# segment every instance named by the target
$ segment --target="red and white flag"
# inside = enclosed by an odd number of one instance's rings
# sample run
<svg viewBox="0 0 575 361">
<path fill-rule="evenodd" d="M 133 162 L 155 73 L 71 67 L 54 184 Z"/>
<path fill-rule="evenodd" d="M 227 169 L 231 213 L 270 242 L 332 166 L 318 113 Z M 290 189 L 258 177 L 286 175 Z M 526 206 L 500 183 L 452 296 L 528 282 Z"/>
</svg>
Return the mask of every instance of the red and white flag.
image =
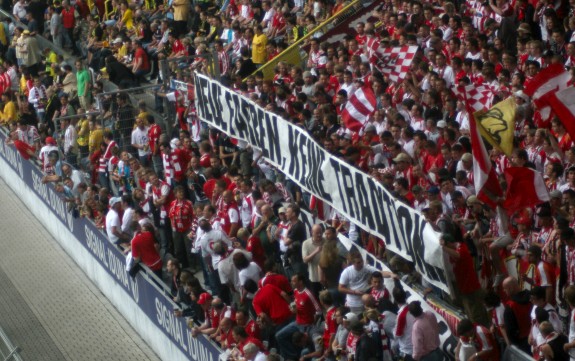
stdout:
<svg viewBox="0 0 575 361">
<path fill-rule="evenodd" d="M 380 72 L 388 76 L 389 80 L 393 82 L 397 82 L 403 80 L 409 70 L 418 48 L 417 46 L 409 46 L 386 48 L 381 47 L 378 42 L 370 42 L 367 50 L 368 52 L 370 62 Z"/>
<path fill-rule="evenodd" d="M 503 193 L 499 183 L 496 173 L 486 149 L 475 121 L 471 107 L 472 102 L 464 99 L 468 107 L 470 130 L 470 134 L 472 147 L 473 161 L 473 176 L 474 184 L 477 194 L 477 198 L 494 209 L 497 205 L 497 198 L 502 197 Z M 464 89 L 463 94 L 465 98 L 468 95 Z M 478 110 L 484 110 L 482 108 Z"/>
<path fill-rule="evenodd" d="M 536 205 L 550 200 L 550 196 L 541 173 L 530 168 L 524 167 L 511 167 L 506 169 L 504 173 L 507 184 L 506 198 L 503 206 L 509 215 L 517 211 L 528 207 L 532 207 Z"/>
<path fill-rule="evenodd" d="M 348 100 L 341 115 L 345 128 L 357 132 L 368 122 L 369 118 L 374 112 L 376 108 L 376 98 L 370 86 L 364 86 L 361 88 L 356 90 Z"/>
<path fill-rule="evenodd" d="M 549 120 L 552 114 L 552 103 L 555 99 L 555 93 L 567 88 L 570 77 L 563 64 L 552 64 L 543 69 L 530 81 L 525 85 L 524 93 L 529 96 L 540 111 L 541 115 L 544 120 Z"/>
<path fill-rule="evenodd" d="M 571 139 L 575 139 L 575 87 L 569 87 L 565 89 L 556 93 L 551 97 L 549 97 L 549 104 L 553 109 L 554 112 L 561 121 L 569 135 L 571 136 Z"/>
<path fill-rule="evenodd" d="M 471 114 L 480 111 L 487 110 L 491 108 L 494 97 L 494 93 L 492 89 L 484 85 L 477 86 L 475 85 L 468 85 L 464 87 L 460 86 L 453 87 L 453 90 L 458 99 L 465 101 L 470 109 Z"/>
</svg>

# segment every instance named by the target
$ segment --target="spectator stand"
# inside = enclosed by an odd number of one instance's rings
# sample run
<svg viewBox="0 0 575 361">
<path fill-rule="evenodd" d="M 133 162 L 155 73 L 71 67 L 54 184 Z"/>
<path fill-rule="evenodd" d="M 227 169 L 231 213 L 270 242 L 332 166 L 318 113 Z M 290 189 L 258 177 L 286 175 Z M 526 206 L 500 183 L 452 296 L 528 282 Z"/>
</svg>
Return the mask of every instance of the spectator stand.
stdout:
<svg viewBox="0 0 575 361">
<path fill-rule="evenodd" d="M 161 127 L 163 132 L 168 132 L 172 129 L 167 117 L 162 116 L 163 107 L 163 103 L 157 93 L 162 86 L 158 84 L 150 84 L 127 89 L 119 89 L 113 84 L 108 82 L 108 86 L 103 87 L 111 90 L 96 95 L 95 99 L 97 108 L 101 113 L 100 121 L 103 129 L 110 129 L 114 134 L 114 139 L 118 145 L 121 151 L 131 151 L 130 138 L 131 132 L 134 128 L 135 121 L 138 116 L 149 115 L 153 116 L 158 125 Z"/>
<path fill-rule="evenodd" d="M 19 347 L 13 345 L 11 341 L 7 335 L 0 326 L 0 358 L 5 361 L 21 361 L 23 360 L 19 354 L 20 350 L 21 351 Z"/>
<path fill-rule="evenodd" d="M 52 183 L 34 189 L 31 178 L 40 178 L 43 173 L 39 163 L 25 160 L 14 150 L 4 144 L 10 133 L 6 127 L 0 127 L 0 160 L 5 166 L 1 167 L 3 177 L 10 174 L 11 186 L 29 206 L 46 207 L 43 213 L 47 218 L 41 220 L 51 234 L 55 236 L 64 248 L 106 296 L 110 300 L 160 356 L 166 359 L 208 359 L 215 360 L 223 352 L 218 345 L 206 337 L 191 337 L 191 331 L 186 329 L 189 320 L 173 317 L 173 310 L 181 309 L 180 305 L 174 302 L 169 288 L 164 281 L 157 277 L 152 270 L 143 263 L 138 263 L 138 272 L 131 277 L 125 267 L 125 256 L 120 248 L 108 241 L 105 231 L 90 219 L 85 217 L 74 218 L 72 210 L 67 210 L 61 206 L 62 202 L 58 196 L 50 199 L 49 194 L 57 194 Z M 20 350 L 12 344 L 0 327 L 0 360 L 23 361 L 18 354 Z M 102 272 L 111 277 L 112 284 L 107 284 Z M 134 319 L 133 314 L 139 314 Z M 30 196 L 35 197 L 32 202 Z M 164 335 L 168 338 L 158 337 Z"/>
<path fill-rule="evenodd" d="M 360 0 L 355 0 L 343 8 L 343 9 L 320 24 L 274 58 L 259 68 L 250 76 L 254 76 L 256 72 L 262 71 L 265 80 L 273 79 L 276 67 L 279 62 L 283 61 L 296 66 L 302 66 L 306 60 L 308 54 L 302 49 L 308 43 L 311 38 L 320 36 L 335 28 L 373 3 Z"/>
<path fill-rule="evenodd" d="M 44 49 L 49 48 L 55 52 L 59 56 L 63 57 L 65 61 L 73 66 L 74 62 L 74 57 L 71 56 L 61 48 L 57 46 L 52 42 L 42 36 L 37 34 L 35 37 L 37 39 L 38 43 L 40 49 Z M 25 30 L 28 29 L 27 25 L 15 19 L 13 15 L 7 12 L 3 9 L 0 9 L 0 19 L 4 19 L 9 18 L 15 24 Z"/>
</svg>

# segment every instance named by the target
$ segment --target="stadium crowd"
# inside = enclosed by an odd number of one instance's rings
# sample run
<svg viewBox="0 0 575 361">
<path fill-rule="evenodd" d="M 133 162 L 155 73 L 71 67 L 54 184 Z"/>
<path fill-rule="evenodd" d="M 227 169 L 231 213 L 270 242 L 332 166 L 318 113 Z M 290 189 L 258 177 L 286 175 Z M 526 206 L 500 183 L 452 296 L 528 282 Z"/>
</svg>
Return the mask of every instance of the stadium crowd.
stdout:
<svg viewBox="0 0 575 361">
<path fill-rule="evenodd" d="M 175 301 L 181 306 L 175 315 L 188 318 L 193 334 L 212 338 L 235 360 L 443 360 L 437 319 L 416 301 L 409 302 L 400 280 L 461 309 L 465 316 L 452 331 L 459 339 L 455 357 L 461 361 L 498 360 L 510 344 L 540 360 L 575 360 L 575 146 L 561 118 L 546 115 L 523 88 L 550 64 L 562 64 L 572 73 L 575 56 L 575 18 L 571 1 L 450 1 L 384 0 L 366 22 L 358 22 L 339 43 L 326 43 L 316 27 L 349 4 L 341 0 L 281 1 L 141 0 L 14 1 L 2 4 L 16 19 L 4 19 L 0 28 L 0 84 L 2 100 L 0 122 L 10 131 L 10 140 L 25 158 L 37 158 L 44 172 L 44 183 L 53 183 L 76 216 L 89 218 L 101 227 L 112 241 L 169 283 Z M 263 159 L 259 151 L 201 123 L 190 95 L 177 94 L 173 133 L 160 126 L 144 102 L 133 105 L 127 92 L 95 102 L 105 78 L 124 89 L 159 78 L 191 81 L 193 72 L 213 74 L 208 54 L 216 54 L 221 83 L 309 132 L 328 152 L 376 178 L 394 197 L 420 211 L 440 235 L 440 246 L 453 270 L 450 296 L 425 281 L 411 263 L 386 250 L 386 241 L 369 234 L 286 177 Z M 506 186 L 505 170 L 511 167 L 529 167 L 543 175 L 550 201 L 530 205 L 510 215 L 478 198 L 468 107 L 454 92 L 454 86 L 489 86 L 495 101 L 513 97 L 516 103 L 513 149 L 511 157 L 495 148 L 488 153 L 503 190 Z M 418 46 L 418 51 L 405 76 L 395 83 L 371 61 L 369 46 L 376 41 L 383 47 Z M 347 129 L 341 117 L 357 90 L 369 87 L 376 98 L 375 109 L 358 132 Z M 309 34 L 301 47 L 308 50 L 306 63 L 296 67 L 280 60 L 272 80 L 257 69 Z M 390 266 L 391 272 L 381 272 L 366 264 L 357 249 L 342 247 L 337 235 L 343 235 Z M 35 35 L 43 35 L 78 58 L 73 62 L 39 46 Z M 299 216 L 303 208 L 327 224 L 306 229 Z M 168 74 L 158 65 L 168 59 Z"/>
</svg>

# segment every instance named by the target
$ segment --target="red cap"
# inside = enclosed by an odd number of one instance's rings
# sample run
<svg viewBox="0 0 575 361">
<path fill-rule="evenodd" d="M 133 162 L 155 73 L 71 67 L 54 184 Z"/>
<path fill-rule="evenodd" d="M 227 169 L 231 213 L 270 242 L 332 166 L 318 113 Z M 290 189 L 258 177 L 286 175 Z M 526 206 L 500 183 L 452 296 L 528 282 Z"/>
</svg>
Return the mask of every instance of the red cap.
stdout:
<svg viewBox="0 0 575 361">
<path fill-rule="evenodd" d="M 45 139 L 46 144 L 56 145 L 56 142 L 54 138 L 52 137 L 46 137 L 46 141 Z"/>
<path fill-rule="evenodd" d="M 205 292 L 201 294 L 197 302 L 197 304 L 202 305 L 212 300 L 212 296 L 209 293 Z"/>
</svg>

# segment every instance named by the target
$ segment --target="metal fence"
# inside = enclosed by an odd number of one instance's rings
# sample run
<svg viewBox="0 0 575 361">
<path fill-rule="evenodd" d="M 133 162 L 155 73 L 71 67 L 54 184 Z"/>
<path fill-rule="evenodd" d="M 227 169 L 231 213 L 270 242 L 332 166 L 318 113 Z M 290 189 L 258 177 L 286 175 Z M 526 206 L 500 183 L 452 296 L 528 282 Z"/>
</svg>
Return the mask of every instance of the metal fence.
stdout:
<svg viewBox="0 0 575 361">
<path fill-rule="evenodd" d="M 2 328 L 0 326 L 0 360 L 7 361 L 11 360 L 16 361 L 21 361 L 23 360 L 19 354 L 21 350 L 19 347 L 15 347 Z"/>
<path fill-rule="evenodd" d="M 363 0 L 354 0 L 340 11 L 320 24 L 277 56 L 262 66 L 256 71 L 262 71 L 265 80 L 270 80 L 273 78 L 277 64 L 282 61 L 297 66 L 301 66 L 302 68 L 307 57 L 307 53 L 302 50 L 303 46 L 313 37 L 319 33 L 324 34 L 331 29 L 338 26 L 350 17 L 354 15 L 367 5 Z"/>
<path fill-rule="evenodd" d="M 502 356 L 501 360 L 504 361 L 534 361 L 534 358 L 519 349 L 515 346 L 510 346 L 505 349 L 505 351 Z"/>
<path fill-rule="evenodd" d="M 151 115 L 157 124 L 161 126 L 163 132 L 170 132 L 171 126 L 168 118 L 163 115 L 163 99 L 159 94 L 162 87 L 160 84 L 151 84 L 149 85 L 127 89 L 120 89 L 106 92 L 96 95 L 97 106 L 100 111 L 99 118 L 100 123 L 103 129 L 108 129 L 112 131 L 115 140 L 121 151 L 127 151 L 132 153 L 136 150 L 131 147 L 131 134 L 135 126 L 137 116 Z"/>
</svg>

